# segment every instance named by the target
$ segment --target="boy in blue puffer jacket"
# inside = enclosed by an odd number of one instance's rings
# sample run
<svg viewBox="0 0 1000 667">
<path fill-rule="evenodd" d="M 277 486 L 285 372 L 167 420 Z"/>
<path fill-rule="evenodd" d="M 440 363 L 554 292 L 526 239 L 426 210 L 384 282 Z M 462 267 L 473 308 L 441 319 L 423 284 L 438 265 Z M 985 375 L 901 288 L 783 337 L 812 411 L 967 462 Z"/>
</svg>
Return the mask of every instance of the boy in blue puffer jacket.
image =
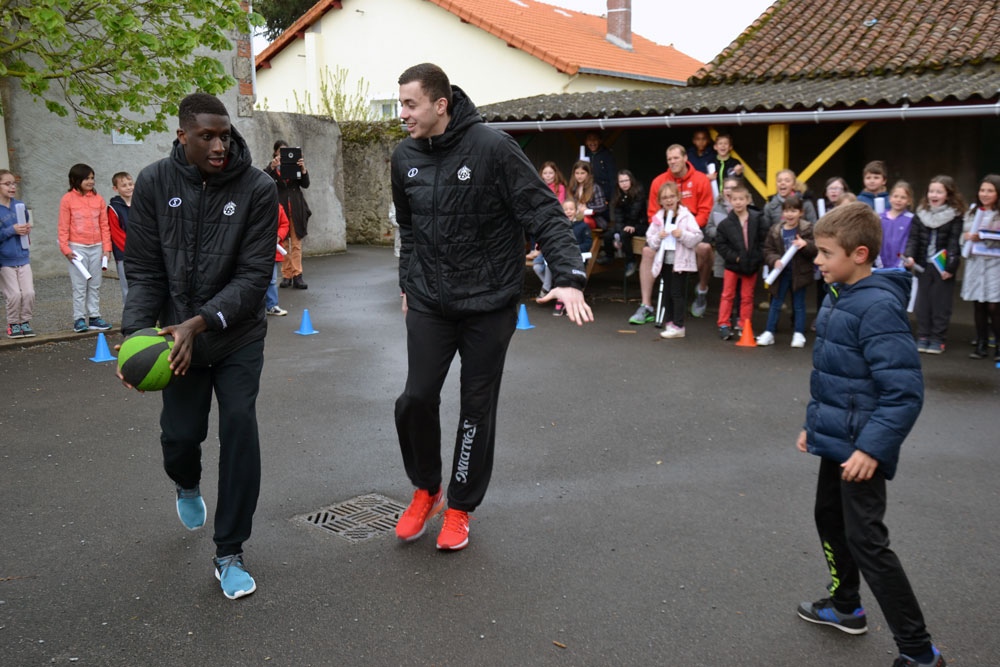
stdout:
<svg viewBox="0 0 1000 667">
<path fill-rule="evenodd" d="M 814 234 L 818 254 L 815 261 L 830 289 L 818 316 L 811 390 L 805 427 L 798 437 L 797 448 L 821 456 L 814 517 L 831 574 L 830 598 L 800 604 L 797 614 L 806 621 L 829 625 L 853 635 L 867 632 L 865 613 L 860 603 L 859 574 L 863 574 L 883 612 L 900 652 L 893 667 L 945 667 L 945 660 L 931 642 L 920 607 L 897 556 L 889 547 L 888 531 L 883 522 L 886 505 L 886 481 L 894 477 L 901 445 L 920 413 L 923 400 L 923 378 L 906 311 L 911 279 L 905 272 L 872 272 L 872 266 L 881 246 L 880 218 L 862 202 L 839 206 L 816 224 Z"/>
</svg>

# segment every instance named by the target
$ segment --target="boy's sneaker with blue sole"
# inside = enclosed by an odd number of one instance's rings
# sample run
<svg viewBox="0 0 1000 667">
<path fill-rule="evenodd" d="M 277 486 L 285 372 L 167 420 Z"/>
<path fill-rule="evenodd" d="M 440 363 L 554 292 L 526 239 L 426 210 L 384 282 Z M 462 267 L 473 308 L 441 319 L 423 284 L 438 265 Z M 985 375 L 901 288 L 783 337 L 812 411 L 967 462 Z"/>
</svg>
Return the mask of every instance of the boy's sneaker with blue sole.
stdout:
<svg viewBox="0 0 1000 667">
<path fill-rule="evenodd" d="M 175 484 L 177 496 L 176 504 L 178 517 L 187 530 L 196 530 L 204 526 L 206 519 L 206 507 L 198 485 L 192 489 L 184 489 L 179 485 Z"/>
<path fill-rule="evenodd" d="M 252 594 L 256 589 L 256 582 L 247 570 L 243 560 L 243 555 L 243 553 L 213 558 L 215 569 L 215 576 L 220 582 L 224 595 L 229 599 L 237 599 Z"/>
<path fill-rule="evenodd" d="M 893 667 L 946 667 L 946 662 L 936 647 L 932 646 L 932 659 L 928 662 L 920 662 L 904 654 L 900 654 L 893 663 Z"/>
<path fill-rule="evenodd" d="M 802 602 L 799 606 L 797 611 L 800 618 L 812 623 L 829 625 L 849 634 L 858 635 L 867 632 L 867 623 L 864 609 L 859 607 L 850 613 L 843 613 L 836 609 L 831 599 L 826 598 L 815 602 Z"/>
</svg>

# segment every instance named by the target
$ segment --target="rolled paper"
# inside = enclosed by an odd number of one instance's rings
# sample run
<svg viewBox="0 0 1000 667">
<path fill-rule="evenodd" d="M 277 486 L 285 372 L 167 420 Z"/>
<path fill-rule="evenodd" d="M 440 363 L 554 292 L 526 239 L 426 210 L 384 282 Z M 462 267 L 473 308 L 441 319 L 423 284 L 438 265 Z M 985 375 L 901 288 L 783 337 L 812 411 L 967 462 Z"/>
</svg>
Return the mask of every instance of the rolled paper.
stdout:
<svg viewBox="0 0 1000 667">
<path fill-rule="evenodd" d="M 780 266 L 776 265 L 765 278 L 765 288 L 769 288 L 775 281 L 794 256 L 798 250 L 797 246 L 792 243 L 779 260 Z"/>
<path fill-rule="evenodd" d="M 875 197 L 874 200 L 874 209 L 877 214 L 882 215 L 885 211 L 885 199 L 882 197 Z"/>
<path fill-rule="evenodd" d="M 718 200 L 719 196 L 719 189 L 717 181 L 713 178 L 710 182 L 714 200 Z M 710 167 L 714 167 L 714 165 L 710 165 Z"/>
<path fill-rule="evenodd" d="M 78 255 L 75 252 L 71 261 L 75 267 L 79 270 L 86 280 L 91 280 L 92 276 L 80 259 Z"/>
<path fill-rule="evenodd" d="M 826 213 L 826 203 L 824 199 L 821 198 L 817 200 L 817 209 L 818 217 L 823 217 Z"/>
<path fill-rule="evenodd" d="M 287 256 L 287 250 L 285 250 L 281 244 L 276 244 L 277 252 L 278 252 L 283 256 Z"/>
<path fill-rule="evenodd" d="M 106 271 L 108 267 L 108 260 L 107 256 L 103 256 L 102 259 L 102 271 Z"/>
</svg>

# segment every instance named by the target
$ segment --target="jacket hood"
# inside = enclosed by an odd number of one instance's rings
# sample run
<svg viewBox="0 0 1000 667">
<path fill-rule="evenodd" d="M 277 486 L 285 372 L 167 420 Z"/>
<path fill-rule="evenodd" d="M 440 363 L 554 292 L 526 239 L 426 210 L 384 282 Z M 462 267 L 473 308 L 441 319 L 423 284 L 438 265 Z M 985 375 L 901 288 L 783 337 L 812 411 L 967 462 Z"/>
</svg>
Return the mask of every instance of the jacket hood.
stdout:
<svg viewBox="0 0 1000 667">
<path fill-rule="evenodd" d="M 173 163 L 185 176 L 189 181 L 199 184 L 207 180 L 219 184 L 228 182 L 236 178 L 252 165 L 251 153 L 245 140 L 235 127 L 231 127 L 231 139 L 225 167 L 220 173 L 205 179 L 198 168 L 188 163 L 183 146 L 178 139 L 174 139 L 171 159 Z"/>
<path fill-rule="evenodd" d="M 452 85 L 453 94 L 452 103 L 451 117 L 444 133 L 438 136 L 417 140 L 418 144 L 422 150 L 429 151 L 433 149 L 446 149 L 458 143 L 465 132 L 473 125 L 483 122 L 481 114 L 465 92 L 460 87 Z"/>
<path fill-rule="evenodd" d="M 891 269 L 886 270 L 876 270 L 868 277 L 863 279 L 852 285 L 837 284 L 836 289 L 836 298 L 842 298 L 846 292 L 850 291 L 868 289 L 882 289 L 893 295 L 905 310 L 909 301 L 912 283 L 912 278 L 910 272 Z"/>
</svg>

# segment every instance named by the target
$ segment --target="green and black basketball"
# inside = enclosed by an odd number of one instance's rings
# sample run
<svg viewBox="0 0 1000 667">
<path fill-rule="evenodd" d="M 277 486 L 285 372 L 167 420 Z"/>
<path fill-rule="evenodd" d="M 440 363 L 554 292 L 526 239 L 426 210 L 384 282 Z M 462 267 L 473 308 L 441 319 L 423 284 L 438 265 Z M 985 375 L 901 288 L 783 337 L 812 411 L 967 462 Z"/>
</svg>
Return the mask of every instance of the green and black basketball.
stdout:
<svg viewBox="0 0 1000 667">
<path fill-rule="evenodd" d="M 159 391 L 168 386 L 173 377 L 169 364 L 168 358 L 174 343 L 172 336 L 160 336 L 158 328 L 144 328 L 128 336 L 119 347 L 118 368 L 125 381 L 136 389 L 144 391 Z"/>
</svg>

